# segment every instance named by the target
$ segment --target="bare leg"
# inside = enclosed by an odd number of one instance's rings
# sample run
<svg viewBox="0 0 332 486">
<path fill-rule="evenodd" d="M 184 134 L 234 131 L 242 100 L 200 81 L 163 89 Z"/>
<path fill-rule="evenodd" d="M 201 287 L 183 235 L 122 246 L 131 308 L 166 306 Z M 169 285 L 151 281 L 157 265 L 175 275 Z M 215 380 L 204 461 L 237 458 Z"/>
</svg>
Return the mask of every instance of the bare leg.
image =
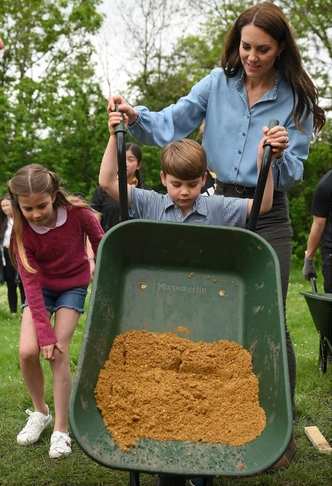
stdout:
<svg viewBox="0 0 332 486">
<path fill-rule="evenodd" d="M 70 347 L 70 343 L 81 313 L 73 309 L 63 308 L 59 309 L 55 314 L 54 330 L 60 344 L 62 345 L 63 353 L 55 349 L 54 354 L 55 359 L 50 362 L 53 375 L 53 388 L 54 402 L 55 418 L 54 431 L 68 432 L 68 414 L 70 399 L 72 388 L 72 377 L 70 367 L 69 351 Z"/>
<path fill-rule="evenodd" d="M 40 412 L 46 414 L 48 412 L 45 400 L 44 377 L 43 371 L 40 363 L 39 348 L 36 330 L 33 321 L 29 307 L 25 307 L 23 313 L 21 326 L 21 330 L 19 346 L 19 351 L 20 367 L 23 378 L 26 385 L 34 406 L 34 411 Z"/>
</svg>

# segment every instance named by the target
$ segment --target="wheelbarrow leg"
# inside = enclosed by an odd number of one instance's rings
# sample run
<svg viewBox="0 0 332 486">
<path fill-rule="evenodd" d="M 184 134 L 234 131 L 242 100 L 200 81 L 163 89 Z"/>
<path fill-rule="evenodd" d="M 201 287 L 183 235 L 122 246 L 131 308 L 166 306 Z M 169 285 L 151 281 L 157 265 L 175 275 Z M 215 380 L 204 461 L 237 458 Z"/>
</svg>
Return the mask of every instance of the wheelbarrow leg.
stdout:
<svg viewBox="0 0 332 486">
<path fill-rule="evenodd" d="M 139 475 L 139 473 L 131 472 L 130 473 L 130 486 L 140 486 Z"/>
<path fill-rule="evenodd" d="M 158 480 L 157 485 L 160 486 L 185 486 L 186 484 L 186 478 L 181 476 L 176 475 L 167 475 L 161 474 L 163 475 L 158 476 Z"/>
<path fill-rule="evenodd" d="M 192 484 L 198 484 L 202 486 L 212 486 L 213 484 L 213 477 L 209 478 L 193 479 L 191 483 Z"/>
<path fill-rule="evenodd" d="M 320 336 L 319 351 L 319 368 L 322 373 L 326 373 L 327 369 L 328 354 L 327 343 L 324 337 Z"/>
</svg>

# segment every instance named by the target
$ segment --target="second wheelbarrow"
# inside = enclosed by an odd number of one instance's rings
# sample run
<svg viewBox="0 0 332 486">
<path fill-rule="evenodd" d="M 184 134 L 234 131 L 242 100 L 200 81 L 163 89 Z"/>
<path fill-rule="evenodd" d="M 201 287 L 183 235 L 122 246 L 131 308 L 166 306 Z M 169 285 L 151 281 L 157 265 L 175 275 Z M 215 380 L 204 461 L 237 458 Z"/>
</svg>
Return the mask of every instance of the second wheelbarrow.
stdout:
<svg viewBox="0 0 332 486">
<path fill-rule="evenodd" d="M 332 355 L 332 293 L 326 293 L 318 292 L 316 282 L 314 278 L 311 278 L 312 292 L 301 291 L 301 293 L 305 298 L 307 304 L 316 329 L 319 335 L 319 368 L 322 373 L 326 372 L 329 359 Z"/>
</svg>

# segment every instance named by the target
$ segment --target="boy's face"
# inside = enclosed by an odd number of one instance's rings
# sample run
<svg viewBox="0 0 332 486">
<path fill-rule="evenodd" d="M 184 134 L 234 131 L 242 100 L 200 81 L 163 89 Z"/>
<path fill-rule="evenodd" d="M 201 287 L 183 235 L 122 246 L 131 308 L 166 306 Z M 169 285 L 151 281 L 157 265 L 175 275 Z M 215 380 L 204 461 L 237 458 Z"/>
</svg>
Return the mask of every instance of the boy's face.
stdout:
<svg viewBox="0 0 332 486">
<path fill-rule="evenodd" d="M 207 175 L 191 180 L 182 180 L 175 177 L 167 173 L 166 176 L 161 172 L 160 174 L 162 183 L 167 189 L 167 191 L 174 203 L 178 205 L 181 209 L 184 215 L 188 213 L 199 196 L 201 189 L 205 184 Z"/>
</svg>

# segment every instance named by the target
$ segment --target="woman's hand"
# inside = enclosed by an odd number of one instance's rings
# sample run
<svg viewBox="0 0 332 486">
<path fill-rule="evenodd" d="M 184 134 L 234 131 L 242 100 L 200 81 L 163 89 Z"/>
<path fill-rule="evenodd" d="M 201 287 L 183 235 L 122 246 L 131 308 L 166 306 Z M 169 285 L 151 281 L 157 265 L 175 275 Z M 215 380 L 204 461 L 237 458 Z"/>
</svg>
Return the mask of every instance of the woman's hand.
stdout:
<svg viewBox="0 0 332 486">
<path fill-rule="evenodd" d="M 289 147 L 289 142 L 288 133 L 285 128 L 286 127 L 280 126 L 276 126 L 270 129 L 267 126 L 263 127 L 263 132 L 266 138 L 265 143 L 270 143 L 272 146 L 272 150 L 273 154 L 272 159 L 281 158 L 285 149 Z"/>
<path fill-rule="evenodd" d="M 128 116 L 128 120 L 127 122 L 128 124 L 132 124 L 137 120 L 139 112 L 134 108 L 120 95 L 116 95 L 108 98 L 108 104 L 107 111 L 109 115 L 113 112 L 115 111 L 115 104 L 119 105 L 118 107 L 119 111 L 123 112 L 124 113 Z"/>
<path fill-rule="evenodd" d="M 45 360 L 52 361 L 55 359 L 54 354 L 54 349 L 58 349 L 59 352 L 63 353 L 63 349 L 60 343 L 58 341 L 57 343 L 48 345 L 46 346 L 42 346 L 40 347 L 40 351 L 41 355 Z"/>
</svg>

